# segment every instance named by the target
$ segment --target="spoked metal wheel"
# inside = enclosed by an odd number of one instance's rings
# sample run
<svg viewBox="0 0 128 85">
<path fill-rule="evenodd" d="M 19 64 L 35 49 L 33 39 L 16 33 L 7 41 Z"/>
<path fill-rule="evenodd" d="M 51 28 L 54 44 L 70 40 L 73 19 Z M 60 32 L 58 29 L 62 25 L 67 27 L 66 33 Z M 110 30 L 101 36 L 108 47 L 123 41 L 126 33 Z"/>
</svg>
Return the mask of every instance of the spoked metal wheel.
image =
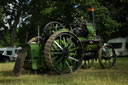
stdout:
<svg viewBox="0 0 128 85">
<path fill-rule="evenodd" d="M 83 60 L 83 55 L 82 48 L 81 44 L 78 39 L 74 34 L 67 32 L 58 32 L 54 34 L 48 39 L 44 49 L 44 52 L 46 63 L 49 69 L 51 69 L 59 73 L 68 73 L 73 72 L 79 68 L 81 64 L 82 58 Z"/>
<path fill-rule="evenodd" d="M 50 23 L 46 24 L 43 30 L 43 32 L 42 36 L 48 36 L 49 37 L 50 36 L 62 28 L 63 28 L 63 25 L 60 23 L 56 21 L 51 21 L 53 22 L 48 22 Z"/>
<path fill-rule="evenodd" d="M 108 45 L 106 45 L 102 46 L 99 50 L 98 56 L 99 60 L 99 64 L 100 64 L 102 68 L 110 68 L 114 66 L 116 62 L 116 55 L 114 50 L 112 46 Z"/>
</svg>

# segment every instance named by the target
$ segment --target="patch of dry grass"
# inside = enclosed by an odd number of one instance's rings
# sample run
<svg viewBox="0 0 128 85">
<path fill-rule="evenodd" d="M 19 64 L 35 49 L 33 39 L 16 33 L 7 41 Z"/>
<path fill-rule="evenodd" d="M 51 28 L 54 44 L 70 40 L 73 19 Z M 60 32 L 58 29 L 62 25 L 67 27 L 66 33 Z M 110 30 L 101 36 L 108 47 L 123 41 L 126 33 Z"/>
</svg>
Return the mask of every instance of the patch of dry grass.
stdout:
<svg viewBox="0 0 128 85">
<path fill-rule="evenodd" d="M 23 75 L 19 77 L 13 77 L 12 75 L 12 71 L 14 64 L 15 63 L 1 63 L 0 66 L 0 85 L 127 85 L 128 83 L 128 58 L 118 58 L 117 63 L 115 67 L 111 69 L 101 69 L 100 70 L 99 65 L 96 65 L 97 63 L 92 68 L 88 69 L 80 69 L 77 71 L 71 74 L 55 75 L 41 74 L 43 75 L 37 74 L 30 74 L 23 72 Z"/>
</svg>

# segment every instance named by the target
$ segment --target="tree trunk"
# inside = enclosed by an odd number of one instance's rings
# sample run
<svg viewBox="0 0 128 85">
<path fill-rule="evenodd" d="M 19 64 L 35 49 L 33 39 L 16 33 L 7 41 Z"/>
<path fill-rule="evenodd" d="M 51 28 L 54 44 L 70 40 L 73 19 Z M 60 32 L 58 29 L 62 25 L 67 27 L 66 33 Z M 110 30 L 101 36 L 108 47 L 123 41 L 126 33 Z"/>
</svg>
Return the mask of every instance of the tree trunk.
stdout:
<svg viewBox="0 0 128 85">
<path fill-rule="evenodd" d="M 19 51 L 18 53 L 18 57 L 17 57 L 15 65 L 13 69 L 13 76 L 20 76 L 23 68 L 24 63 L 26 56 L 27 55 L 21 52 L 23 51 Z"/>
<path fill-rule="evenodd" d="M 13 24 L 10 29 L 11 29 L 11 39 L 10 37 L 11 41 L 11 45 L 14 46 L 15 46 L 16 39 L 17 35 L 16 37 L 16 32 L 17 26 L 19 22 L 19 16 L 17 16 Z"/>
</svg>

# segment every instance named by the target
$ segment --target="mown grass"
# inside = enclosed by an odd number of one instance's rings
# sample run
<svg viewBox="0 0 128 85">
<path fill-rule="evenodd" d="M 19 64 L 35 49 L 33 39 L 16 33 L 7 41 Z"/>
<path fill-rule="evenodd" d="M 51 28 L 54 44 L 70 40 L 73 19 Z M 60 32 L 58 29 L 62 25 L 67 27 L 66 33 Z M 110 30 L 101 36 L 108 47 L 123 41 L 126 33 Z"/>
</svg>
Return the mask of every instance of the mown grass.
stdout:
<svg viewBox="0 0 128 85">
<path fill-rule="evenodd" d="M 111 69 L 100 69 L 99 64 L 98 66 L 96 62 L 95 64 L 92 68 L 88 69 L 80 69 L 77 71 L 71 74 L 54 75 L 42 74 L 31 74 L 28 72 L 23 71 L 23 73 L 20 77 L 16 77 L 12 76 L 12 71 L 14 64 L 15 63 L 1 63 L 0 66 L 0 85 L 128 85 L 128 58 L 118 58 L 117 61 L 117 63 L 115 67 Z"/>
</svg>

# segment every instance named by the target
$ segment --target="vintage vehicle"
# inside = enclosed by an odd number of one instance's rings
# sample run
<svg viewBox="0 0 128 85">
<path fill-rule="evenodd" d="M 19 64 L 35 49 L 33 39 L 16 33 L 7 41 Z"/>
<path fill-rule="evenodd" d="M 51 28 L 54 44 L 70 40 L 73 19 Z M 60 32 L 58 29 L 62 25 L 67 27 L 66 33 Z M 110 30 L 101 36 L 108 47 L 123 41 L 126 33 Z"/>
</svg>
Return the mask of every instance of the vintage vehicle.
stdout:
<svg viewBox="0 0 128 85">
<path fill-rule="evenodd" d="M 117 37 L 119 38 L 110 39 L 108 42 L 108 44 L 112 45 L 115 50 L 117 56 L 128 56 L 128 37 L 123 37 L 125 38 L 121 37 Z"/>
<path fill-rule="evenodd" d="M 97 60 L 98 60 L 101 67 L 104 68 L 110 68 L 114 66 L 116 62 L 116 55 L 114 50 L 112 46 L 110 45 L 104 45 L 102 41 L 103 40 L 96 36 L 96 30 L 94 24 L 95 23 L 89 23 L 86 21 L 80 18 L 77 20 L 75 20 L 76 22 L 70 26 L 65 26 L 60 23 L 56 21 L 49 22 L 48 25 L 47 23 L 43 29 L 42 28 L 43 32 L 41 36 L 39 36 L 35 37 L 28 41 L 28 42 L 26 45 L 22 46 L 23 50 L 19 52 L 19 55 L 17 59 L 16 63 L 14 67 L 14 71 L 13 71 L 15 75 L 20 75 L 23 66 L 24 69 L 33 71 L 38 72 L 43 72 L 43 71 L 59 73 L 59 74 L 64 73 L 70 73 L 75 71 L 79 68 L 81 67 L 82 62 L 83 60 L 84 62 L 82 67 L 87 68 L 91 67 L 92 66 L 94 61 Z M 91 11 L 94 12 L 94 9 Z"/>
<path fill-rule="evenodd" d="M 0 61 L 7 62 L 16 60 L 16 59 L 18 55 L 17 56 L 17 51 L 23 49 L 20 47 L 6 47 L 4 48 L 0 48 Z"/>
</svg>

